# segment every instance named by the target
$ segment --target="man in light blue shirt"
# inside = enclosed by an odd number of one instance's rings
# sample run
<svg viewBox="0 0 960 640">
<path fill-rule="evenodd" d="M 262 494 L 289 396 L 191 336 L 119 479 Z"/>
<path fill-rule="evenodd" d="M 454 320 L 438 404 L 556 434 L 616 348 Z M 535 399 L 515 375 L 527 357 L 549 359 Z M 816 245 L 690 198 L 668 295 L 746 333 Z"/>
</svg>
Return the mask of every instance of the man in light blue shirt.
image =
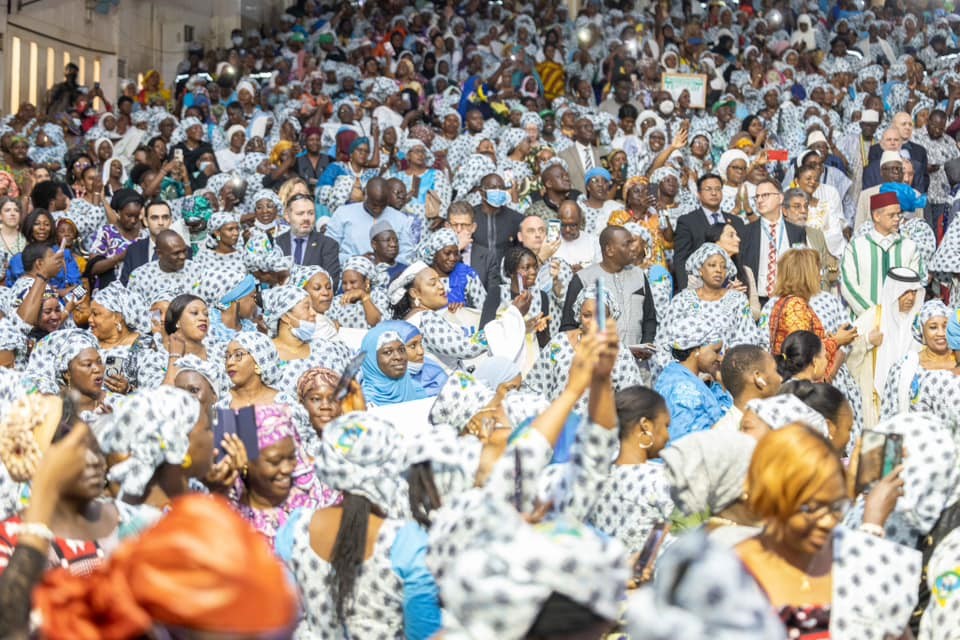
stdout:
<svg viewBox="0 0 960 640">
<path fill-rule="evenodd" d="M 353 256 L 370 253 L 370 229 L 375 222 L 382 220 L 387 221 L 397 234 L 399 241 L 399 254 L 396 260 L 409 264 L 413 257 L 414 246 L 411 231 L 411 220 L 409 216 L 389 206 L 388 202 L 387 181 L 379 177 L 371 179 L 367 184 L 364 201 L 339 207 L 334 213 L 327 226 L 326 235 L 339 243 L 340 247 L 339 257 L 341 264 Z"/>
</svg>

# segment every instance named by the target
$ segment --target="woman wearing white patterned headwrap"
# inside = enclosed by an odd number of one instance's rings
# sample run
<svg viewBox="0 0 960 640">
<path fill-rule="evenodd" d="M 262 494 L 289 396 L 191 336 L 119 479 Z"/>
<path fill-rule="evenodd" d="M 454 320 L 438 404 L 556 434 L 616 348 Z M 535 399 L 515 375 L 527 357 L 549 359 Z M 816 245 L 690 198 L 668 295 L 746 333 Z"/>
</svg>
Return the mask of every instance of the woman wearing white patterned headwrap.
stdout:
<svg viewBox="0 0 960 640">
<path fill-rule="evenodd" d="M 310 297 L 312 307 L 316 315 L 317 328 L 315 334 L 316 338 L 328 340 L 335 338 L 340 326 L 325 314 L 330 310 L 334 296 L 333 282 L 329 273 L 321 267 L 314 265 L 295 266 L 291 276 L 291 283 L 305 290 Z"/>
<path fill-rule="evenodd" d="M 421 244 L 419 250 L 420 258 L 435 269 L 440 276 L 447 291 L 449 304 L 461 304 L 474 309 L 482 308 L 487 295 L 485 288 L 478 275 L 472 268 L 462 262 L 457 234 L 452 229 L 444 227 L 428 236 Z"/>
<path fill-rule="evenodd" d="M 240 216 L 232 212 L 214 211 L 207 223 L 207 229 L 209 234 L 207 242 L 195 259 L 204 261 L 203 267 L 204 277 L 210 269 L 235 270 L 244 270 L 243 259 Z"/>
<path fill-rule="evenodd" d="M 372 261 L 363 256 L 353 256 L 343 264 L 342 283 L 343 293 L 334 297 L 328 316 L 345 328 L 368 329 L 379 323 L 384 317 L 388 317 L 389 303 L 380 281 L 381 272 L 378 271 Z"/>
<path fill-rule="evenodd" d="M 611 628 L 619 615 L 628 576 L 625 548 L 617 541 L 601 535 L 569 516 L 559 515 L 538 524 L 530 524 L 510 504 L 473 491 L 458 497 L 431 528 L 427 562 L 436 578 L 443 604 L 470 639 L 499 638 L 515 640 L 526 638 L 575 637 L 598 638 Z"/>
<path fill-rule="evenodd" d="M 456 199 L 461 200 L 465 199 L 475 206 L 480 204 L 480 195 L 473 192 L 480 186 L 481 179 L 487 175 L 496 172 L 496 166 L 491 159 L 478 153 L 473 153 L 458 167 L 452 181 L 452 188 Z"/>
<path fill-rule="evenodd" d="M 402 181 L 412 202 L 421 207 L 425 206 L 427 194 L 433 192 L 440 200 L 444 209 L 450 204 L 452 195 L 450 183 L 445 172 L 433 168 L 436 160 L 427 143 L 419 139 L 408 137 L 400 148 L 407 163 L 406 170 L 393 172 L 391 176 Z"/>
<path fill-rule="evenodd" d="M 235 410 L 252 405 L 270 405 L 278 403 L 297 405 L 294 399 L 278 390 L 281 374 L 277 349 L 269 338 L 261 333 L 244 331 L 236 334 L 227 345 L 224 357 L 224 363 L 226 374 L 230 381 L 231 391 L 223 396 L 219 404 Z"/>
<path fill-rule="evenodd" d="M 751 162 L 749 157 L 742 151 L 738 149 L 730 149 L 723 153 L 718 163 L 717 169 L 718 173 L 723 179 L 723 198 L 720 206 L 721 210 L 744 218 L 745 224 L 747 220 L 743 212 L 743 208 L 746 185 L 746 179 Z"/>
<path fill-rule="evenodd" d="M 98 339 L 107 369 L 104 378 L 105 387 L 111 391 L 124 393 L 137 384 L 136 364 L 139 350 L 153 347 L 146 304 L 140 295 L 127 289 L 117 282 L 113 282 L 107 287 L 96 292 L 93 297 L 89 322 L 89 329 Z"/>
<path fill-rule="evenodd" d="M 398 519 L 403 511 L 402 473 L 405 468 L 403 438 L 396 426 L 370 413 L 351 412 L 326 424 L 316 462 L 316 478 L 324 485 L 343 493 L 343 504 L 314 511 L 295 511 L 278 533 L 277 549 L 304 594 L 304 615 L 295 637 L 338 637 L 344 633 L 357 638 L 389 637 L 430 638 L 440 629 L 440 611 L 435 582 L 423 561 L 428 536 L 416 523 Z M 334 532 L 332 544 L 319 544 L 314 531 Z M 366 551 L 368 540 L 375 540 L 372 555 Z"/>
<path fill-rule="evenodd" d="M 596 286 L 582 288 L 575 301 L 573 307 L 573 314 L 579 323 L 579 328 L 564 332 L 552 338 L 548 344 L 541 349 L 536 361 L 524 380 L 524 386 L 551 401 L 560 395 L 566 385 L 575 353 L 574 346 L 579 343 L 584 335 L 591 332 L 596 327 Z M 644 380 L 633 356 L 625 346 L 621 346 L 618 352 L 616 362 L 612 376 L 615 389 L 620 390 L 635 385 L 643 384 L 650 380 Z M 621 312 L 612 299 L 607 298 L 607 317 L 617 319 Z M 587 406 L 589 396 L 585 395 L 578 403 L 576 409 L 583 414 Z"/>
<path fill-rule="evenodd" d="M 419 328 L 423 336 L 424 347 L 428 354 L 433 355 L 447 367 L 456 368 L 462 361 L 479 357 L 487 353 L 488 347 L 485 332 L 472 327 L 465 327 L 457 323 L 448 310 L 448 298 L 439 274 L 422 261 L 416 261 L 391 283 L 388 292 L 394 318 L 405 320 Z"/>
<path fill-rule="evenodd" d="M 506 128 L 501 132 L 497 152 L 498 162 L 497 173 L 501 175 L 506 183 L 519 185 L 523 179 L 532 177 L 532 172 L 526 159 L 531 149 L 530 138 L 524 129 Z"/>
<path fill-rule="evenodd" d="M 246 129 L 241 125 L 237 124 L 228 128 L 224 137 L 226 145 L 216 151 L 216 157 L 219 168 L 224 172 L 230 172 L 235 170 L 244 157 L 244 145 L 246 141 Z"/>
<path fill-rule="evenodd" d="M 281 380 L 276 387 L 293 395 L 299 378 L 305 370 L 320 364 L 334 370 L 342 370 L 350 360 L 351 352 L 341 341 L 316 339 L 316 314 L 312 307 L 311 297 L 299 286 L 285 285 L 272 288 L 263 293 L 264 319 L 278 353 Z"/>
<path fill-rule="evenodd" d="M 672 324 L 668 342 L 662 343 L 669 352 L 671 360 L 656 379 L 654 387 L 666 400 L 671 415 L 670 438 L 675 441 L 687 434 L 712 428 L 732 404 L 732 396 L 716 381 L 718 374 L 724 342 L 716 321 L 707 314 L 700 313 L 675 319 Z"/>
<path fill-rule="evenodd" d="M 646 175 L 654 160 L 666 147 L 667 137 L 666 129 L 661 124 L 657 124 L 649 129 L 645 132 L 643 142 L 640 150 L 636 156 L 630 159 L 630 165 L 629 172 L 631 176 L 637 176 Z"/>
<path fill-rule="evenodd" d="M 846 241 L 843 235 L 843 230 L 846 225 L 843 215 L 841 198 L 837 189 L 828 184 L 820 182 L 820 169 L 815 166 L 804 165 L 798 169 L 794 184 L 809 196 L 809 213 L 807 221 L 807 226 L 822 230 L 827 241 L 827 247 L 832 255 L 839 258 L 843 256 Z"/>
<path fill-rule="evenodd" d="M 941 300 L 935 299 L 924 302 L 912 327 L 913 340 L 923 347 L 918 350 L 912 349 L 891 365 L 887 377 L 876 382 L 883 385 L 881 408 L 881 417 L 887 417 L 908 411 L 919 389 L 919 377 L 924 371 L 951 370 L 956 368 L 958 362 L 948 344 L 947 335 L 948 322 L 955 312 L 950 310 Z"/>
<path fill-rule="evenodd" d="M 188 480 L 205 478 L 213 464 L 214 445 L 210 414 L 201 410 L 199 402 L 187 392 L 170 386 L 163 386 L 155 389 L 141 390 L 129 396 L 97 427 L 97 436 L 105 453 L 118 454 L 123 459 L 108 470 L 108 479 L 119 485 L 120 496 L 130 503 L 152 508 L 154 518 L 159 518 L 172 499 L 188 492 Z"/>
<path fill-rule="evenodd" d="M 102 186 L 98 169 L 94 164 L 85 169 L 77 177 L 87 190 L 83 197 L 77 197 L 69 200 L 69 208 L 60 216 L 68 218 L 76 224 L 79 235 L 78 240 L 78 248 L 82 248 L 83 252 L 89 252 L 100 229 L 108 223 L 107 213 L 104 204 L 102 193 Z"/>
<path fill-rule="evenodd" d="M 715 328 L 723 342 L 728 345 L 747 344 L 761 344 L 762 337 L 753 319 L 747 297 L 742 293 L 724 286 L 725 282 L 736 277 L 736 268 L 733 262 L 721 248 L 712 243 L 705 243 L 687 259 L 687 273 L 701 275 L 702 286 L 696 289 L 688 288 L 677 294 L 671 301 L 656 339 L 658 347 L 658 362 L 664 362 L 669 349 L 674 342 L 677 332 L 682 332 L 685 325 L 695 318 L 704 318 Z"/>
<path fill-rule="evenodd" d="M 102 389 L 105 369 L 97 340 L 92 333 L 76 329 L 66 329 L 54 332 L 39 342 L 34 348 L 26 371 L 41 392 L 56 393 L 72 390 L 76 392 L 75 409 L 83 421 L 93 424 L 103 414 L 107 413 L 120 396 Z"/>
<path fill-rule="evenodd" d="M 256 229 L 268 234 L 272 239 L 284 232 L 288 226 L 283 217 L 283 205 L 275 192 L 269 189 L 261 189 L 255 193 L 252 199 L 254 207 L 255 218 L 254 225 Z"/>
</svg>

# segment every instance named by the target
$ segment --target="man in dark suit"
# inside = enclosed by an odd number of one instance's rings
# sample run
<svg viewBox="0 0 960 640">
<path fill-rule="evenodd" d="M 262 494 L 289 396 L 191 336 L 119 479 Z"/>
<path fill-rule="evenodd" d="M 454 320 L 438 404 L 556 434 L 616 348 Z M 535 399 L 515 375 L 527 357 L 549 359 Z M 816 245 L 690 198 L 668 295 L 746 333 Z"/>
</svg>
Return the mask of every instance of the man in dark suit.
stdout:
<svg viewBox="0 0 960 640">
<path fill-rule="evenodd" d="M 880 174 L 881 157 L 884 150 L 898 151 L 902 149 L 907 151 L 915 172 L 911 187 L 925 194 L 929 187 L 930 178 L 928 170 L 928 161 L 926 149 L 922 146 L 912 141 L 913 123 L 911 116 L 903 111 L 894 115 L 891 127 L 884 132 L 881 143 L 872 145 L 868 154 L 868 166 L 864 169 L 863 178 L 863 189 L 881 184 L 882 180 Z M 902 144 L 897 146 L 887 138 L 892 138 L 895 132 Z"/>
<path fill-rule="evenodd" d="M 133 270 L 151 261 L 156 258 L 155 239 L 160 232 L 171 228 L 173 221 L 171 210 L 169 206 L 165 201 L 157 199 L 146 202 L 143 215 L 143 223 L 149 234 L 147 238 L 138 239 L 128 247 L 121 268 L 120 280 L 125 286 Z"/>
<path fill-rule="evenodd" d="M 316 231 L 314 227 L 316 218 L 313 198 L 303 194 L 298 194 L 291 197 L 286 204 L 286 216 L 291 228 L 276 237 L 276 243 L 285 255 L 292 256 L 295 265 L 313 265 L 321 267 L 329 273 L 334 291 L 338 290 L 341 271 L 339 259 L 339 246 L 337 242 Z"/>
<path fill-rule="evenodd" d="M 758 294 L 762 305 L 772 296 L 777 274 L 777 264 L 780 257 L 796 244 L 803 244 L 807 241 L 805 229 L 786 220 L 782 213 L 783 197 L 780 186 L 775 180 L 765 179 L 756 184 L 756 199 L 760 217 L 746 226 L 740 251 L 741 265 L 752 270 L 756 283 Z"/>
<path fill-rule="evenodd" d="M 473 235 L 477 228 L 473 208 L 466 202 L 460 201 L 451 204 L 448 213 L 448 221 L 451 228 L 457 235 L 460 242 L 462 261 L 473 269 L 480 278 L 488 295 L 499 295 L 498 288 L 501 283 L 499 268 L 499 260 L 495 252 L 480 244 L 473 242 Z"/>
<path fill-rule="evenodd" d="M 574 125 L 574 144 L 567 147 L 557 155 L 566 163 L 572 189 L 585 194 L 585 175 L 593 168 L 600 167 L 600 154 L 596 145 L 597 133 L 591 120 L 587 118 L 579 118 Z"/>
<path fill-rule="evenodd" d="M 706 242 L 706 234 L 710 226 L 730 223 L 743 239 L 745 226 L 740 218 L 720 211 L 723 184 L 719 175 L 708 173 L 698 179 L 697 184 L 701 207 L 679 218 L 676 225 L 674 243 L 674 276 L 678 291 L 687 288 L 687 276 L 685 265 L 687 258 Z"/>
</svg>

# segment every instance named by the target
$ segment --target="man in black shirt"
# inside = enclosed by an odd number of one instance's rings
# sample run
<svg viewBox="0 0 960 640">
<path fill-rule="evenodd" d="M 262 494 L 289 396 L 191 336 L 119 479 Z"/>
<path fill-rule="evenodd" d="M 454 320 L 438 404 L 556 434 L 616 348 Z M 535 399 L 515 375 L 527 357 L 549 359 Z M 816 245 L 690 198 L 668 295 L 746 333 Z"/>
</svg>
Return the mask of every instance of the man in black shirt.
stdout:
<svg viewBox="0 0 960 640">
<path fill-rule="evenodd" d="M 495 263 L 499 265 L 507 249 L 515 244 L 520 225 L 524 218 L 522 214 L 509 207 L 510 195 L 506 190 L 504 181 L 498 174 L 492 173 L 480 180 L 482 203 L 474 208 L 476 229 L 473 235 L 474 244 L 483 247 L 494 254 Z"/>
<path fill-rule="evenodd" d="M 77 79 L 79 72 L 79 67 L 75 64 L 71 62 L 66 65 L 64 73 L 65 77 L 64 81 L 53 86 L 50 90 L 48 94 L 46 113 L 49 115 L 68 111 L 72 109 L 80 94 Z"/>
<path fill-rule="evenodd" d="M 552 219 L 559 219 L 559 208 L 561 203 L 567 200 L 572 200 L 576 201 L 581 192 L 573 189 L 569 172 L 562 164 L 556 162 L 547 166 L 541 173 L 541 182 L 543 186 L 543 194 L 536 194 L 533 198 L 533 202 L 527 210 L 527 215 L 536 215 L 545 220 Z"/>
</svg>

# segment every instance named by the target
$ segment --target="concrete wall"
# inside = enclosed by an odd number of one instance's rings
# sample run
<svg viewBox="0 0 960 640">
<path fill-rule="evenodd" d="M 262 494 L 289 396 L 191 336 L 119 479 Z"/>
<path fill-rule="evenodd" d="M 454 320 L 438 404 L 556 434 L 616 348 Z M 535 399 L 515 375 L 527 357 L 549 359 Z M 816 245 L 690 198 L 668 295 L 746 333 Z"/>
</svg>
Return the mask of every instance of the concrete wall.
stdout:
<svg viewBox="0 0 960 640">
<path fill-rule="evenodd" d="M 63 79 L 63 69 L 66 63 L 72 61 L 81 67 L 80 81 L 89 86 L 99 79 L 106 95 L 112 95 L 116 90 L 116 64 L 117 36 L 116 21 L 113 16 L 90 15 L 83 0 L 39 2 L 7 17 L 4 36 L 1 110 L 6 114 L 12 106 L 24 101 L 41 102 L 49 86 Z"/>
<path fill-rule="evenodd" d="M 193 27 L 193 40 L 210 47 L 228 47 L 231 29 L 238 28 L 247 29 L 275 22 L 290 0 L 121 0 L 120 5 L 105 16 L 87 9 L 87 0 L 41 0 L 18 11 L 14 0 L 12 14 L 6 16 L 5 3 L 0 4 L 0 33 L 3 37 L 2 66 L 0 70 L 0 114 L 5 114 L 22 101 L 42 102 L 47 89 L 62 78 L 65 58 L 82 65 L 81 82 L 89 87 L 98 78 L 107 97 L 113 101 L 119 93 L 119 74 L 134 80 L 149 69 L 158 68 L 168 85 L 172 83 L 178 63 L 185 59 L 189 43 L 185 37 L 185 26 Z"/>
</svg>

